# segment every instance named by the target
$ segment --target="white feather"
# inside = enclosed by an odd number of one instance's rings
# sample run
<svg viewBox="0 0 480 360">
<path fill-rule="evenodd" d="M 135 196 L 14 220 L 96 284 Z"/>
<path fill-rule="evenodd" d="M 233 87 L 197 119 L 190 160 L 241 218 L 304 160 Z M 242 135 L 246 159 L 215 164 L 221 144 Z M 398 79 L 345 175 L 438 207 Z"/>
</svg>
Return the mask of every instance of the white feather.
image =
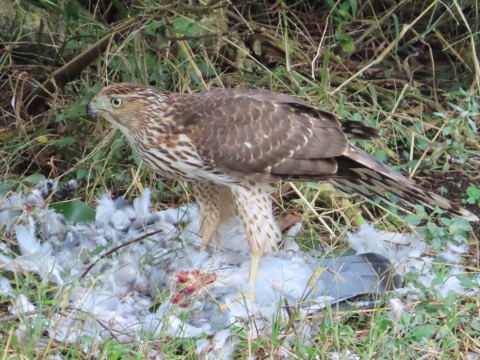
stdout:
<svg viewBox="0 0 480 360">
<path fill-rule="evenodd" d="M 134 341 L 141 333 L 150 332 L 152 337 L 165 336 L 199 337 L 206 333 L 214 337 L 197 342 L 197 354 L 212 359 L 231 358 L 238 339 L 230 333 L 232 324 L 239 321 L 256 323 L 250 329 L 252 339 L 271 330 L 271 321 L 275 316 L 288 317 L 283 301 L 285 298 L 303 316 L 337 301 L 335 294 L 327 293 L 328 277 L 313 275 L 315 270 L 319 271 L 319 260 L 306 255 L 293 239 L 303 224 L 295 224 L 286 234 L 283 250 L 260 261 L 254 302 L 242 298 L 242 293 L 248 292 L 249 250 L 243 227 L 235 219 L 218 229 L 224 241 L 222 248 L 197 254 L 201 242 L 197 207 L 189 206 L 153 213 L 149 210 L 150 190 L 146 189 L 140 198 L 129 204 L 123 199 L 112 200 L 110 194 L 104 194 L 97 202 L 96 224 L 66 225 L 62 216 L 47 210 L 29 213 L 25 211 L 24 205 L 28 195 L 13 195 L 9 198 L 0 200 L 0 220 L 9 231 L 15 231 L 22 255 L 16 257 L 1 243 L 0 265 L 3 270 L 19 272 L 36 272 L 44 279 L 59 284 L 57 297 L 64 297 L 72 307 L 72 316 L 54 315 L 47 330 L 58 341 L 72 342 L 79 341 L 85 336 L 98 339 L 111 336 L 111 332 L 124 342 Z M 433 258 L 424 254 L 430 251 L 424 242 L 416 236 L 378 231 L 370 224 L 364 224 L 356 234 L 348 234 L 349 243 L 360 253 L 374 252 L 384 255 L 392 261 L 399 273 L 418 272 L 420 276 L 415 286 L 408 284 L 404 290 L 408 299 L 425 295 L 417 289 L 419 283 L 429 288 L 437 276 L 432 269 Z M 196 271 L 205 279 L 214 279 L 210 284 L 182 284 L 192 286 L 192 292 L 184 292 L 177 304 L 173 304 L 175 293 L 160 306 L 156 313 L 149 313 L 150 306 L 159 291 L 183 291 L 176 276 L 180 271 Z M 451 290 L 460 294 L 472 291 L 462 286 L 456 276 L 462 273 L 462 267 L 452 267 L 444 282 L 433 287 L 443 297 Z M 106 258 L 98 261 L 100 255 L 116 246 L 118 241 L 129 241 L 157 229 L 164 229 L 160 234 L 120 249 Z M 459 255 L 467 250 L 467 244 L 449 246 L 441 255 L 448 261 L 460 263 Z M 0 291 L 13 297 L 12 288 L 5 278 L 0 278 Z M 302 341 L 308 343 L 310 335 L 316 328 L 302 327 Z M 395 308 L 392 315 L 398 322 L 400 312 L 398 304 L 391 304 Z M 84 278 L 79 277 L 92 262 L 96 264 Z M 31 308 L 25 300 L 18 298 L 20 309 Z M 29 196 L 36 201 L 44 191 L 40 189 Z M 350 290 L 349 283 L 336 282 L 340 288 Z M 43 242 L 36 238 L 36 222 Z M 109 324 L 109 333 L 98 323 Z M 357 356 L 346 351 L 344 355 L 352 359 Z M 287 346 L 293 339 L 286 337 L 283 344 Z M 224 310 L 220 311 L 217 304 L 222 305 Z"/>
</svg>

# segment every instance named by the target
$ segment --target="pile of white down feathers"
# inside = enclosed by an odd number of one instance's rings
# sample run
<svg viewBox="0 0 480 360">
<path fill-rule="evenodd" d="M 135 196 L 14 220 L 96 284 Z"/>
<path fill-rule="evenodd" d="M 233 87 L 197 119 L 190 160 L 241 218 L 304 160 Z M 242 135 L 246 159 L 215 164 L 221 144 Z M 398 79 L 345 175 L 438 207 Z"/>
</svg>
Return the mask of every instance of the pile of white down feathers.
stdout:
<svg viewBox="0 0 480 360">
<path fill-rule="evenodd" d="M 236 222 L 221 230 L 224 240 L 223 247 L 198 254 L 200 243 L 197 208 L 193 205 L 152 213 L 150 209 L 150 190 L 146 189 L 141 197 L 129 204 L 123 197 L 113 200 L 108 192 L 97 200 L 95 223 L 69 225 L 61 215 L 49 209 L 45 200 L 49 193 L 61 190 L 54 181 L 44 181 L 28 193 L 10 194 L 0 199 L 0 228 L 11 241 L 0 244 L 0 295 L 10 299 L 9 312 L 22 318 L 14 333 L 20 341 L 26 340 L 29 326 L 34 322 L 48 334 L 38 350 L 47 345 L 52 337 L 57 342 L 72 343 L 82 341 L 83 335 L 94 340 L 84 344 L 84 351 L 89 353 L 96 342 L 109 338 L 125 343 L 161 337 L 204 337 L 196 342 L 197 354 L 210 359 L 230 359 L 239 340 L 233 327 L 248 323 L 256 325 L 248 327 L 252 339 L 269 333 L 274 319 L 289 317 L 288 305 L 300 310 L 302 316 L 318 312 L 327 306 L 352 297 L 382 289 L 355 289 L 357 268 L 344 270 L 345 262 L 358 261 L 358 266 L 369 267 L 361 256 L 336 259 L 320 259 L 301 251 L 294 238 L 301 228 L 300 222 L 288 230 L 283 247 L 275 256 L 262 259 L 259 265 L 255 301 L 250 301 L 241 295 L 248 291 L 249 250 L 242 228 Z M 348 233 L 348 241 L 357 254 L 376 253 L 390 260 L 398 274 L 403 275 L 414 269 L 421 274 L 416 283 L 408 283 L 394 291 L 406 301 L 424 296 L 417 284 L 429 288 L 436 277 L 427 244 L 416 236 L 378 231 L 370 224 L 365 224 L 355 233 Z M 62 304 L 54 315 L 46 318 L 33 302 L 10 282 L 8 272 L 23 276 L 27 273 L 36 273 L 43 281 L 55 284 L 55 293 L 51 296 Z M 451 245 L 440 256 L 454 264 L 444 282 L 433 287 L 443 297 L 451 290 L 461 295 L 473 291 L 462 286 L 455 275 L 462 273 L 461 256 L 469 247 L 462 243 L 458 246 Z M 294 332 L 285 335 L 283 344 L 286 349 L 292 341 L 309 343 L 311 334 L 317 331 L 315 320 L 297 322 Z M 398 319 L 402 311 L 402 303 L 397 299 L 391 299 L 392 317 Z M 331 359 L 356 356 L 347 350 L 346 354 L 331 353 Z M 125 246 L 121 245 L 155 231 L 151 236 Z M 151 353 L 151 357 L 163 358 L 161 353 Z M 332 275 L 341 272 L 341 281 Z"/>
</svg>

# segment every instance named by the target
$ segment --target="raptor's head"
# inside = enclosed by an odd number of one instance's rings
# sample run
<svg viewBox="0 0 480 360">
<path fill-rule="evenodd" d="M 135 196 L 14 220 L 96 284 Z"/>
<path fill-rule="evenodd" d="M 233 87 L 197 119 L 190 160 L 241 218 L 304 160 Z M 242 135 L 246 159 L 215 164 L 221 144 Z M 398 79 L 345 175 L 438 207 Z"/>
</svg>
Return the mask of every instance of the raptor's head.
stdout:
<svg viewBox="0 0 480 360">
<path fill-rule="evenodd" d="M 154 114 L 158 114 L 162 112 L 162 105 L 164 105 L 165 95 L 155 89 L 143 85 L 132 83 L 119 83 L 102 88 L 92 99 L 87 107 L 87 113 L 95 115 L 99 115 L 122 130 L 122 132 L 131 131 L 140 126 Z"/>
</svg>

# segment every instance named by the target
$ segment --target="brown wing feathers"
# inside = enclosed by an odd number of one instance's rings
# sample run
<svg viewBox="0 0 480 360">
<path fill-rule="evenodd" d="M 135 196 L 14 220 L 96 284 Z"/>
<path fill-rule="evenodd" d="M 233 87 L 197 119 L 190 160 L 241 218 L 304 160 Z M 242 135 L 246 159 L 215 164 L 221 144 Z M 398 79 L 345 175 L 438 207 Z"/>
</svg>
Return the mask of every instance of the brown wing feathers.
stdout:
<svg viewBox="0 0 480 360">
<path fill-rule="evenodd" d="M 407 179 L 365 152 L 349 143 L 348 138 L 371 139 L 379 137 L 377 130 L 369 127 L 360 122 L 344 120 L 326 111 L 316 108 L 287 95 L 261 91 L 235 90 L 203 92 L 195 98 L 195 111 L 190 111 L 187 123 L 190 135 L 197 147 L 199 155 L 212 162 L 225 171 L 230 171 L 251 180 L 270 182 L 283 180 L 302 181 L 328 180 L 340 190 L 347 194 L 358 193 L 369 201 L 374 201 L 375 195 L 390 203 L 388 193 L 392 193 L 408 204 L 422 204 L 431 208 L 438 206 L 470 220 L 477 220 L 476 216 L 466 210 L 431 192 L 423 190 Z"/>
<path fill-rule="evenodd" d="M 301 102 L 287 95 L 265 92 L 253 92 L 236 90 L 203 92 L 203 101 L 196 114 L 192 114 L 188 123 L 191 136 L 201 156 L 213 160 L 217 165 L 248 175 L 268 174 L 265 181 L 272 181 L 272 175 L 280 177 L 286 174 L 309 175 L 335 173 L 337 169 L 336 162 L 333 158 L 342 155 L 348 145 L 347 135 L 341 128 L 351 129 L 369 139 L 377 136 L 377 131 L 359 123 L 347 127 L 334 115 Z M 277 102 L 279 98 L 284 102 Z M 362 134 L 361 129 L 365 129 Z"/>
<path fill-rule="evenodd" d="M 233 92 L 212 92 L 204 101 L 201 107 L 208 107 L 215 103 L 215 110 L 205 113 L 202 108 L 197 115 L 192 116 L 189 126 L 190 136 L 197 148 L 200 156 L 210 158 L 219 166 L 246 174 L 257 173 L 268 174 L 272 168 L 279 165 L 294 154 L 294 152 L 307 144 L 309 136 L 312 136 L 311 125 L 306 117 L 301 118 L 295 113 L 283 108 L 276 103 L 238 95 Z M 215 149 L 212 153 L 211 149 Z"/>
</svg>

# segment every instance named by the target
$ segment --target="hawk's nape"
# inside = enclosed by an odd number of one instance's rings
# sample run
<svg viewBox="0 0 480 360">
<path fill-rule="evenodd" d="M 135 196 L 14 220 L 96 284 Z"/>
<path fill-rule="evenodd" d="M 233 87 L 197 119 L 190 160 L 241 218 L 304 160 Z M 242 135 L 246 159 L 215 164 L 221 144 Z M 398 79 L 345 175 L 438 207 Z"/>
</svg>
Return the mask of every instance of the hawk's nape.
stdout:
<svg viewBox="0 0 480 360">
<path fill-rule="evenodd" d="M 258 258 L 276 250 L 281 234 L 274 220 L 269 192 L 269 184 L 282 181 L 315 181 L 326 180 L 345 193 L 356 193 L 373 202 L 377 196 L 390 203 L 389 193 L 412 205 L 419 203 L 431 208 L 439 207 L 470 220 L 479 220 L 474 214 L 432 192 L 426 191 L 351 143 L 350 138 L 370 140 L 380 137 L 378 131 L 356 121 L 349 121 L 303 102 L 292 96 L 265 91 L 225 89 L 191 94 L 165 94 L 151 87 L 128 83 L 108 86 L 100 90 L 89 105 L 89 112 L 98 114 L 119 128 L 149 169 L 163 176 L 192 182 L 198 202 L 204 250 L 212 238 L 216 237 L 218 227 L 237 213 L 245 229 L 252 254 L 250 281 L 253 286 Z"/>
</svg>

